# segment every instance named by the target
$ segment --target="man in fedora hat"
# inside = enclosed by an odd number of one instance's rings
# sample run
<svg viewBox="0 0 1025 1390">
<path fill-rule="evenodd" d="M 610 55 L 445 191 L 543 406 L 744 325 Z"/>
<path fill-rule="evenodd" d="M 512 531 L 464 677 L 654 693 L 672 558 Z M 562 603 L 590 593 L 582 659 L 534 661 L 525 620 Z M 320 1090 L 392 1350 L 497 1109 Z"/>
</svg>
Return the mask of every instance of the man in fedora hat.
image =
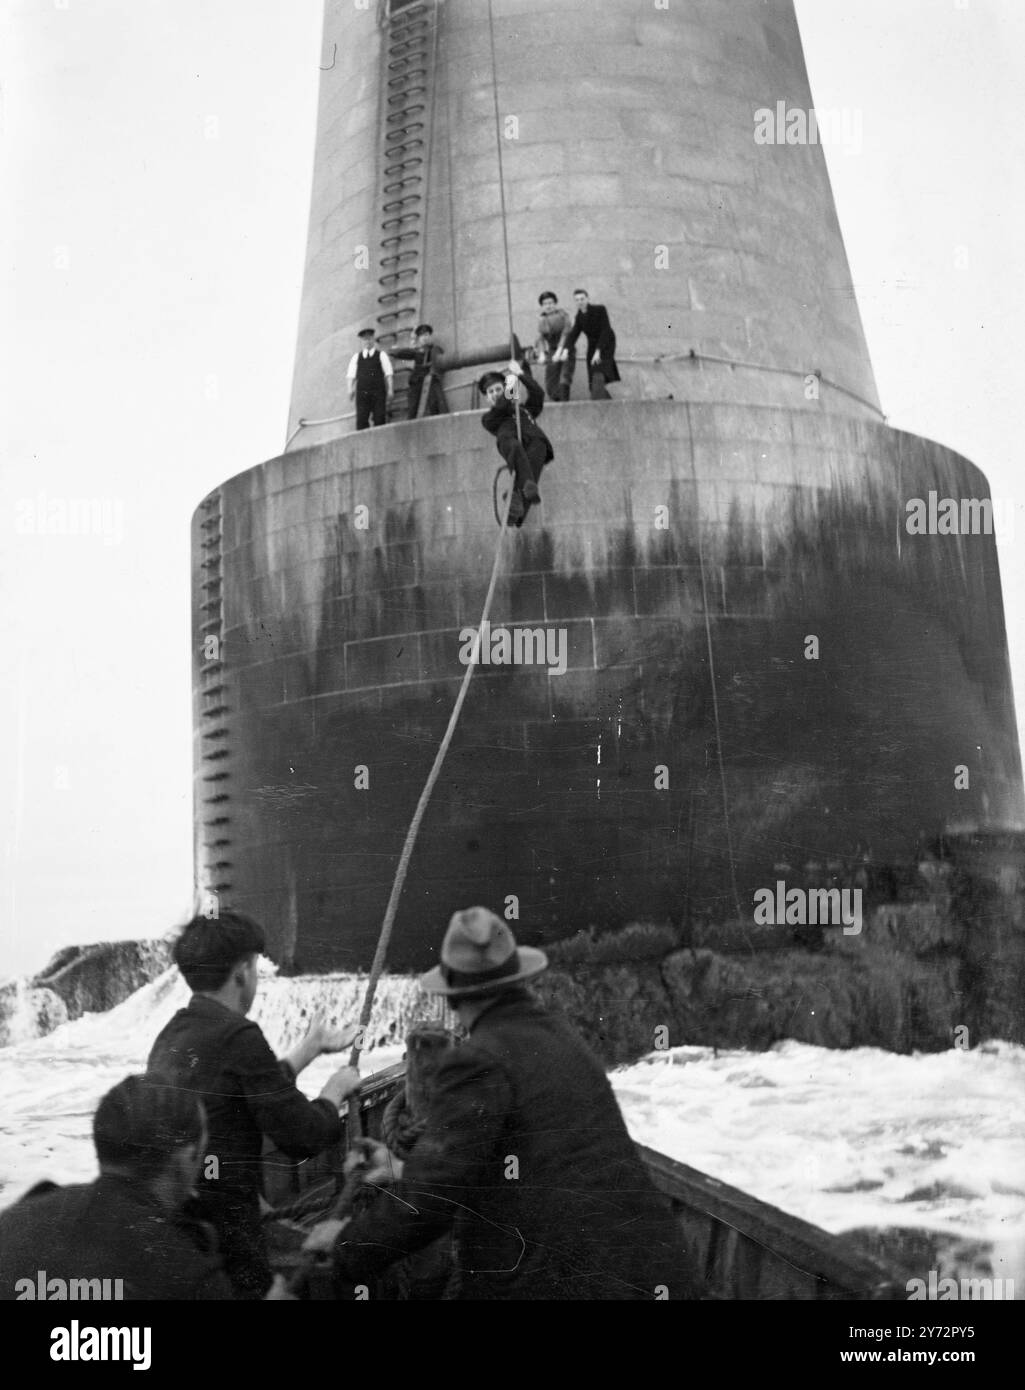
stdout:
<svg viewBox="0 0 1025 1390">
<path fill-rule="evenodd" d="M 350 1222 L 324 1222 L 312 1232 L 306 1248 L 333 1252 L 340 1297 L 352 1298 L 354 1287 L 451 1229 L 459 1251 L 462 1299 L 645 1299 L 694 1297 L 696 1292 L 668 1203 L 655 1189 L 630 1138 L 603 1067 L 565 1020 L 545 1009 L 524 986 L 548 967 L 542 951 L 517 945 L 508 924 L 483 907 L 456 912 L 444 937 L 440 964 L 420 979 L 424 990 L 447 998 L 470 1037 L 443 1059 L 435 1078 L 424 1130 L 404 1166 L 380 1144 L 371 1144 L 371 1180 L 401 1179 L 396 1188 Z"/>
</svg>

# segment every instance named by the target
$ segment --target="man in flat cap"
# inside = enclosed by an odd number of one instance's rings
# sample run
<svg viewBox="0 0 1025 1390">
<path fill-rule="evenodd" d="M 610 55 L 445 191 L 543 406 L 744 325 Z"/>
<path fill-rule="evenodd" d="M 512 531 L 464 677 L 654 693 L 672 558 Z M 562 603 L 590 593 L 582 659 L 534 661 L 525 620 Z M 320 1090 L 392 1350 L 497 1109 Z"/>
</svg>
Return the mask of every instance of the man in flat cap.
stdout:
<svg viewBox="0 0 1025 1390">
<path fill-rule="evenodd" d="M 392 399 L 394 368 L 388 355 L 377 346 L 375 330 L 367 327 L 359 332 L 360 347 L 350 360 L 347 372 L 349 398 L 355 400 L 356 430 L 386 423 L 388 402 Z"/>
<path fill-rule="evenodd" d="M 430 415 L 449 413 L 441 381 L 443 355 L 441 346 L 434 341 L 432 324 L 421 323 L 412 330 L 410 348 L 393 348 L 390 356 L 396 359 L 413 361 L 413 365 L 407 385 L 408 399 L 407 418 L 411 420 Z"/>
<path fill-rule="evenodd" d="M 404 1166 L 381 1144 L 372 1145 L 370 1181 L 399 1178 L 395 1189 L 380 1193 L 372 1207 L 349 1222 L 325 1221 L 312 1232 L 306 1248 L 333 1252 L 339 1297 L 353 1298 L 353 1288 L 452 1229 L 458 1246 L 462 1300 L 634 1300 L 695 1297 L 695 1289 L 669 1205 L 653 1185 L 630 1138 L 602 1065 L 564 1019 L 546 1010 L 524 986 L 548 966 L 542 951 L 517 945 L 508 925 L 488 909 L 475 907 L 454 914 L 443 941 L 440 965 L 421 978 L 422 989 L 448 999 L 470 1037 L 446 1055 L 436 1074 L 424 1130 Z"/>
<path fill-rule="evenodd" d="M 508 517 L 510 525 L 521 526 L 530 506 L 541 500 L 537 484 L 542 470 L 554 457 L 553 445 L 536 421 L 544 406 L 544 393 L 518 359 L 509 362 L 504 374 L 494 371 L 485 373 L 478 381 L 478 390 L 488 400 L 489 408 L 482 417 L 482 426 L 496 438 L 496 448 L 514 474 L 515 481 Z"/>
</svg>

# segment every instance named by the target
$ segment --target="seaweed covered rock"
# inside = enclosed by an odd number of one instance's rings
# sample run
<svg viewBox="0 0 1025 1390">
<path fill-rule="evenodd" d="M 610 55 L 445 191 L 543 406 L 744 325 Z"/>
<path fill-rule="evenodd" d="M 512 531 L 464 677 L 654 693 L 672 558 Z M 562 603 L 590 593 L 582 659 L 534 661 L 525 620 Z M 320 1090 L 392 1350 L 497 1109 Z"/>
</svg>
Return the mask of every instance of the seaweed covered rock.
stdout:
<svg viewBox="0 0 1025 1390">
<path fill-rule="evenodd" d="M 564 1014 L 606 1064 L 612 1066 L 632 1061 L 655 1048 L 659 1040 L 658 1028 L 669 1028 L 668 1046 L 683 1040 L 674 1036 L 672 1006 L 662 980 L 658 962 L 636 965 L 617 964 L 573 970 L 553 969 L 538 979 L 535 989 L 546 1005 Z"/>
</svg>

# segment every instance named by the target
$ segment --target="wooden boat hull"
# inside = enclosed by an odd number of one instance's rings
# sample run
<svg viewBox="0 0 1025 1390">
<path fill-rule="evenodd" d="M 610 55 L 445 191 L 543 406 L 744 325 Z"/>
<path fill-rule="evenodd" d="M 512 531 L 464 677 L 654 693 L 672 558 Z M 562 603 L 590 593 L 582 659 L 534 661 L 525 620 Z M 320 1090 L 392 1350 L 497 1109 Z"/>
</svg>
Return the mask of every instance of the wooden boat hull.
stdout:
<svg viewBox="0 0 1025 1390">
<path fill-rule="evenodd" d="M 851 1247 L 848 1242 L 654 1150 L 638 1145 L 639 1152 L 657 1187 L 669 1198 L 683 1237 L 704 1275 L 704 1298 L 711 1300 L 902 1300 L 906 1297 L 905 1276 Z M 274 1264 L 286 1271 L 296 1263 L 300 1229 L 324 1217 L 339 1179 L 347 1142 L 313 1159 L 295 1163 L 276 1150 L 265 1156 L 266 1194 L 278 1213 L 288 1218 L 271 1238 Z M 400 1063 L 369 1078 L 360 1093 L 363 1132 L 378 1138 L 384 1108 L 404 1085 L 405 1065 Z M 309 1281 L 311 1298 L 334 1297 L 328 1272 L 316 1271 Z"/>
</svg>

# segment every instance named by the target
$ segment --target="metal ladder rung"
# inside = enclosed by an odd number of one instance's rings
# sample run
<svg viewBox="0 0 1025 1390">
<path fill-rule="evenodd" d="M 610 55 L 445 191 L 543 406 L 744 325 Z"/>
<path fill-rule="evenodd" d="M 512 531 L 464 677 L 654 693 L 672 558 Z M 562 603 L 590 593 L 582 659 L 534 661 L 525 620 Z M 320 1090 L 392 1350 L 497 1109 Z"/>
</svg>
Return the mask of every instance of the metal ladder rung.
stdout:
<svg viewBox="0 0 1025 1390">
<path fill-rule="evenodd" d="M 398 88 L 408 83 L 411 79 L 418 78 L 422 78 L 426 79 L 426 68 L 422 66 L 414 68 L 409 67 L 409 69 L 400 73 L 396 73 L 388 80 L 387 85 L 390 88 Z M 414 60 L 407 60 L 410 62 Z"/>
<path fill-rule="evenodd" d="M 421 167 L 424 159 L 420 156 L 413 156 L 415 157 L 385 166 L 384 172 L 386 177 L 390 177 L 397 174 L 403 173 L 412 168 Z"/>
<path fill-rule="evenodd" d="M 404 252 L 391 250 L 391 246 L 385 246 L 384 240 L 381 241 L 381 251 L 385 253 L 385 257 L 381 261 L 381 265 L 391 265 L 398 264 L 399 261 L 408 260 L 412 257 L 417 257 L 417 252 L 416 247 L 411 246 Z M 391 243 L 391 238 L 388 238 L 388 242 Z"/>
<path fill-rule="evenodd" d="M 422 163 L 423 155 L 413 155 L 412 152 L 423 148 L 424 142 L 419 138 L 402 142 L 389 148 L 385 153 L 386 159 L 393 158 L 402 155 L 409 155 Z"/>
<path fill-rule="evenodd" d="M 422 105 L 399 112 L 394 112 L 386 118 L 386 124 L 392 124 L 401 121 L 406 121 L 409 117 L 418 115 L 426 108 Z M 405 135 L 413 131 L 422 131 L 425 124 L 421 121 L 412 123 L 402 129 L 401 134 Z M 393 131 L 388 134 L 388 139 L 394 138 L 399 132 Z"/>
<path fill-rule="evenodd" d="M 419 67 L 407 72 L 393 76 L 386 84 L 391 95 L 398 95 L 408 91 L 413 84 L 426 85 L 427 76 L 425 68 Z"/>
<path fill-rule="evenodd" d="M 412 99 L 421 97 L 425 95 L 426 88 L 423 84 L 410 88 L 406 91 L 394 93 L 386 99 L 389 107 L 397 107 L 409 103 Z"/>
<path fill-rule="evenodd" d="M 421 208 L 427 193 L 425 140 L 435 78 L 431 43 L 438 44 L 438 0 L 431 4 L 420 3 L 406 8 L 392 18 L 386 40 L 383 144 L 386 164 L 380 189 L 381 249 L 377 321 L 380 341 L 397 345 L 403 326 L 412 324 L 421 311 L 419 287 L 423 229 Z M 395 409 L 407 395 L 411 365 L 395 361 Z"/>
</svg>

